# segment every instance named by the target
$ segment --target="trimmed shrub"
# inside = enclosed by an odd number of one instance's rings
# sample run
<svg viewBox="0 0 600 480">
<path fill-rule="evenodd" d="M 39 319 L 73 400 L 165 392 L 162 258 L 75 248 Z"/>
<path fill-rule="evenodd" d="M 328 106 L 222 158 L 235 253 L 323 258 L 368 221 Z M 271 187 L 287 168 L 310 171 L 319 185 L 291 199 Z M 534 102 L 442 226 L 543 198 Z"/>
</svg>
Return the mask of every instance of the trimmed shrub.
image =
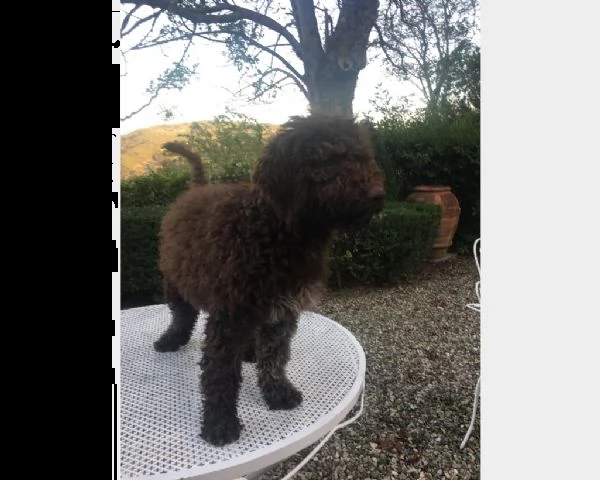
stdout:
<svg viewBox="0 0 600 480">
<path fill-rule="evenodd" d="M 165 206 L 151 206 L 149 207 L 126 207 L 122 210 L 121 219 L 121 292 L 122 299 L 128 296 L 139 296 L 158 299 L 162 293 L 162 286 L 160 273 L 158 269 L 158 238 L 161 220 L 166 210 Z"/>
<path fill-rule="evenodd" d="M 383 284 L 396 283 L 404 276 L 415 270 L 431 249 L 441 214 L 441 209 L 434 205 L 405 202 L 388 202 L 382 212 L 373 218 L 367 227 L 354 232 L 336 232 L 331 247 L 330 284 L 339 287 L 355 284 Z"/>
<path fill-rule="evenodd" d="M 146 175 L 133 177 L 122 181 L 120 186 L 121 190 L 121 197 L 124 209 L 129 209 L 133 207 L 166 206 L 173 202 L 177 196 L 187 188 L 191 178 L 191 172 L 189 168 L 184 170 L 175 170 L 159 169 Z"/>
</svg>

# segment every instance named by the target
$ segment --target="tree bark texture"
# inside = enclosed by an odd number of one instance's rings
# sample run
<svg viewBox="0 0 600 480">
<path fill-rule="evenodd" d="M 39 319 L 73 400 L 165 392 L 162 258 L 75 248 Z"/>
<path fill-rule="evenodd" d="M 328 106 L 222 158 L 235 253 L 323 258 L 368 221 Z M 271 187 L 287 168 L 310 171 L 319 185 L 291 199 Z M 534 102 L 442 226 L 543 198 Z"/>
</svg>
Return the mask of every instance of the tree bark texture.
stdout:
<svg viewBox="0 0 600 480">
<path fill-rule="evenodd" d="M 313 2 L 309 0 L 292 0 L 293 12 L 299 34 L 305 74 L 304 79 L 307 89 L 307 95 L 311 112 L 348 116 L 354 115 L 352 106 L 359 73 L 367 64 L 366 51 L 370 33 L 376 21 L 379 0 L 347 0 L 342 3 L 337 24 L 330 33 L 326 27 L 324 45 L 321 44 Z"/>
</svg>

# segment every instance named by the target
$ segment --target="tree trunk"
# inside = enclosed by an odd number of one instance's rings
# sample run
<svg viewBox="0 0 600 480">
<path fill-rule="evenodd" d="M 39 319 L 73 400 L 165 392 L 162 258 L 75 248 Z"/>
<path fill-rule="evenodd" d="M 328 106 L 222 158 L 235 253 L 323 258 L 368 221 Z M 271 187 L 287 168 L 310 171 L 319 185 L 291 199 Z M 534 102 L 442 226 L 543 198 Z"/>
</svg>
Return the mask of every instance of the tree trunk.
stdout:
<svg viewBox="0 0 600 480">
<path fill-rule="evenodd" d="M 358 75 L 358 71 L 351 70 L 345 71 L 341 69 L 333 59 L 325 59 L 314 74 L 309 76 L 307 80 L 307 86 L 310 108 L 311 113 L 337 115 L 348 117 L 353 117 L 353 102 Z"/>
<path fill-rule="evenodd" d="M 312 2 L 292 1 L 299 32 L 305 73 L 305 81 L 311 113 L 317 113 L 353 117 L 352 106 L 359 72 L 367 65 L 366 52 L 370 33 L 376 21 L 379 0 L 343 0 L 338 21 L 332 32 L 326 28 L 325 44 L 321 46 Z"/>
</svg>

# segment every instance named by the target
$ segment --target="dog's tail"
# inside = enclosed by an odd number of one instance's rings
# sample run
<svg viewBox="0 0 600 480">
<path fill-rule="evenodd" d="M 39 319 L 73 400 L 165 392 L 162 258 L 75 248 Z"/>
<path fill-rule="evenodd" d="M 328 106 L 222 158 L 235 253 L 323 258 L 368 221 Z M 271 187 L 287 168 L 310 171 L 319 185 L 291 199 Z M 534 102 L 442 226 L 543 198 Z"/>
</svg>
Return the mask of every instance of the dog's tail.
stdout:
<svg viewBox="0 0 600 480">
<path fill-rule="evenodd" d="M 194 169 L 193 181 L 195 184 L 204 185 L 208 183 L 205 173 L 203 164 L 200 155 L 191 151 L 187 146 L 182 143 L 176 142 L 166 142 L 162 147 L 169 151 L 180 155 L 187 159 L 187 160 Z"/>
</svg>

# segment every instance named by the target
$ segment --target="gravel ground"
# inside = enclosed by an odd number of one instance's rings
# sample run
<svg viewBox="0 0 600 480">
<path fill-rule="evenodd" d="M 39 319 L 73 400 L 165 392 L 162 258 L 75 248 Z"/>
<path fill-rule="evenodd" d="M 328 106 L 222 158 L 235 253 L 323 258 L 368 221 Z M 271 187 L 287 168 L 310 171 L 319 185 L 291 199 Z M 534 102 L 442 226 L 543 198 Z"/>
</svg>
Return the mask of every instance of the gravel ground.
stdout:
<svg viewBox="0 0 600 480">
<path fill-rule="evenodd" d="M 324 298 L 317 312 L 337 321 L 351 331 L 364 348 L 367 363 L 364 411 L 359 421 L 336 432 L 321 450 L 294 478 L 300 480 L 443 479 L 459 480 L 480 479 L 479 412 L 473 433 L 463 451 L 459 447 L 471 419 L 473 392 L 479 373 L 479 315 L 464 305 L 475 301 L 474 284 L 477 279 L 477 271 L 472 257 L 465 256 L 434 264 L 427 264 L 423 271 L 397 286 L 386 288 L 356 288 L 331 293 Z M 312 448 L 312 446 L 266 472 L 260 480 L 280 479 L 300 462 Z"/>
</svg>

